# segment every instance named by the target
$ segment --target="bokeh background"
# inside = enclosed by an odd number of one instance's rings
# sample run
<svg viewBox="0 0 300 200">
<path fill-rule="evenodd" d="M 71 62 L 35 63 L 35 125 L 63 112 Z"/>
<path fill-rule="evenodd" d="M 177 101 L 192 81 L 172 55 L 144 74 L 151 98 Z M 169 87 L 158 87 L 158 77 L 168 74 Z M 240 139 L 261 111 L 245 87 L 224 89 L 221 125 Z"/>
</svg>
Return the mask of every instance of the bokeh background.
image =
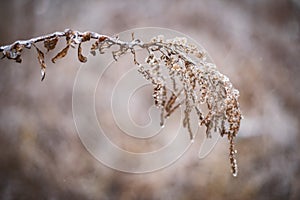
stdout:
<svg viewBox="0 0 300 200">
<path fill-rule="evenodd" d="M 83 31 L 89 30 L 111 35 L 133 28 L 152 26 L 170 28 L 187 34 L 200 43 L 208 52 L 222 73 L 226 74 L 240 91 L 240 102 L 244 117 L 237 141 L 239 172 L 238 178 L 231 177 L 228 160 L 228 146 L 226 138 L 220 141 L 206 159 L 200 160 L 196 157 L 202 138 L 201 136 L 182 158 L 169 167 L 152 173 L 136 175 L 118 172 L 104 166 L 90 155 L 82 144 L 77 134 L 72 115 L 72 89 L 76 74 L 80 66 L 76 58 L 76 51 L 71 51 L 68 56 L 54 65 L 47 60 L 48 71 L 45 82 L 40 82 L 39 65 L 34 51 L 26 51 L 21 65 L 4 59 L 0 64 L 0 199 L 172 199 L 300 199 L 300 123 L 300 69 L 300 0 L 248 0 L 242 1 L 232 0 L 192 1 L 168 0 L 139 1 L 135 0 L 97 1 L 19 0 L 0 2 L 0 45 L 8 44 L 18 39 L 25 39 L 67 28 Z"/>
</svg>

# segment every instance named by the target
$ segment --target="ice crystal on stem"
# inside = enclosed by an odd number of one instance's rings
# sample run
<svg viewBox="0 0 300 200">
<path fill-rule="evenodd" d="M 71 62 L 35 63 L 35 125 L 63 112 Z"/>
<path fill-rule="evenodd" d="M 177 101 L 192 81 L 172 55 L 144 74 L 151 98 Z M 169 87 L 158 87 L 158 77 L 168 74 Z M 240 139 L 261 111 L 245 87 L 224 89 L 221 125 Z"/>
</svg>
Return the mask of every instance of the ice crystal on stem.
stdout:
<svg viewBox="0 0 300 200">
<path fill-rule="evenodd" d="M 54 50 L 59 39 L 66 38 L 66 46 L 56 56 L 51 59 L 53 63 L 66 56 L 70 47 L 78 49 L 78 60 L 83 63 L 88 60 L 82 53 L 81 44 L 91 40 L 95 40 L 90 49 L 91 54 L 95 56 L 97 52 L 104 54 L 106 50 L 113 46 L 117 46 L 118 50 L 112 52 L 112 57 L 117 61 L 119 57 L 127 53 L 131 53 L 135 64 L 138 65 L 138 72 L 153 84 L 153 96 L 155 105 L 161 110 L 161 120 L 160 125 L 163 127 L 167 118 L 177 109 L 181 106 L 184 110 L 183 126 L 187 128 L 191 141 L 194 141 L 194 134 L 191 127 L 191 112 L 195 111 L 198 116 L 199 125 L 206 125 L 206 136 L 210 138 L 212 133 L 217 132 L 222 136 L 227 135 L 229 142 L 229 159 L 233 176 L 237 176 L 237 170 L 236 151 L 234 147 L 234 139 L 239 131 L 241 116 L 240 106 L 238 102 L 239 92 L 233 86 L 228 77 L 220 73 L 214 64 L 206 61 L 206 53 L 192 44 L 187 44 L 187 39 L 178 37 L 166 40 L 160 35 L 147 42 L 135 39 L 133 34 L 131 42 L 122 41 L 117 37 L 112 37 L 88 31 L 82 32 L 67 29 L 63 32 L 57 32 L 28 40 L 17 41 L 13 44 L 0 47 L 0 51 L 4 58 L 12 59 L 19 63 L 22 61 L 21 56 L 24 49 L 30 49 L 33 45 L 36 49 L 38 54 L 38 61 L 41 67 L 42 80 L 45 78 L 46 66 L 44 59 L 45 55 L 35 44 L 43 41 L 46 52 Z M 149 55 L 145 59 L 145 64 L 141 64 L 136 58 L 136 49 L 145 49 Z M 171 93 L 167 89 L 166 80 L 171 80 L 173 89 Z M 208 112 L 206 114 L 199 109 L 203 103 L 207 105 Z M 161 72 L 163 69 L 167 71 L 167 74 Z"/>
</svg>

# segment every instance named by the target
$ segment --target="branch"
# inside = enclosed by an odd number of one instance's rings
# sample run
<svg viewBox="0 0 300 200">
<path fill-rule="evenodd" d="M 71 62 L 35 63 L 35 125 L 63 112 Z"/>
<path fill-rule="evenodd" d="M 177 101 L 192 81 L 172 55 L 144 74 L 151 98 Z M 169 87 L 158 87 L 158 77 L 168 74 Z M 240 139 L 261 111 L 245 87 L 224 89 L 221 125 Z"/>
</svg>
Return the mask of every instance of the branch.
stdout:
<svg viewBox="0 0 300 200">
<path fill-rule="evenodd" d="M 38 59 L 41 65 L 41 70 L 42 80 L 44 79 L 46 66 L 44 60 L 44 55 L 42 51 L 37 48 L 36 43 L 43 42 L 47 52 L 54 49 L 57 43 L 60 38 L 65 38 L 67 42 L 67 46 L 56 55 L 52 60 L 53 64 L 57 60 L 66 56 L 70 46 L 74 48 L 78 45 L 78 60 L 85 63 L 87 59 L 82 55 L 81 48 L 81 43 L 91 40 L 91 39 L 96 40 L 91 49 L 91 53 L 94 54 L 96 49 L 103 50 L 104 48 L 108 48 L 113 45 L 119 45 L 125 51 L 129 49 L 132 49 L 136 46 L 141 46 L 144 44 L 138 40 L 134 40 L 129 42 L 120 41 L 117 37 L 113 37 L 88 31 L 86 32 L 73 31 L 67 28 L 64 32 L 56 32 L 47 35 L 41 36 L 27 40 L 18 40 L 12 44 L 0 47 L 0 52 L 3 54 L 2 59 L 6 58 L 14 60 L 19 63 L 23 62 L 22 61 L 21 57 L 23 49 L 29 49 L 33 46 L 37 49 L 38 55 Z M 115 59 L 121 54 L 117 54 L 113 55 Z M 105 47 L 104 44 L 109 44 Z"/>
<path fill-rule="evenodd" d="M 234 139 L 238 133 L 242 117 L 238 101 L 239 91 L 234 88 L 228 77 L 220 73 L 214 64 L 206 61 L 206 54 L 203 50 L 199 50 L 195 45 L 188 44 L 185 38 L 176 38 L 164 40 L 163 36 L 157 36 L 150 41 L 145 43 L 139 39 L 135 39 L 132 33 L 132 41 L 122 41 L 117 37 L 113 37 L 88 31 L 84 32 L 74 31 L 67 29 L 63 32 L 58 32 L 26 40 L 19 40 L 10 45 L 2 46 L 0 48 L 3 58 L 12 59 L 19 63 L 22 61 L 21 56 L 24 49 L 29 49 L 34 46 L 38 55 L 38 59 L 41 69 L 42 80 L 45 78 L 46 66 L 44 59 L 45 53 L 36 46 L 37 43 L 43 42 L 46 52 L 52 51 L 56 46 L 57 42 L 62 38 L 66 38 L 66 46 L 51 59 L 53 63 L 66 56 L 70 47 L 78 49 L 77 57 L 79 61 L 84 63 L 88 60 L 82 53 L 81 44 L 91 40 L 95 40 L 90 49 L 91 55 L 96 55 L 97 50 L 100 54 L 104 54 L 106 50 L 113 46 L 119 46 L 118 50 L 112 52 L 112 57 L 117 61 L 119 57 L 127 53 L 132 53 L 134 64 L 138 65 L 138 72 L 153 84 L 153 96 L 155 105 L 161 110 L 161 126 L 164 126 L 165 120 L 177 109 L 181 106 L 185 107 L 184 113 L 183 126 L 187 128 L 191 140 L 195 139 L 190 120 L 192 111 L 195 111 L 198 116 L 199 125 L 205 125 L 207 129 L 206 132 L 207 137 L 211 137 L 211 133 L 218 132 L 222 136 L 227 135 L 230 146 L 229 149 L 229 158 L 231 165 L 232 174 L 236 177 L 237 173 L 236 151 L 234 148 Z M 136 48 L 144 49 L 149 53 L 142 65 L 136 58 Z M 206 104 L 209 112 L 205 115 L 200 108 L 201 104 Z M 171 80 L 173 91 L 169 94 L 166 80 Z M 166 68 L 163 72 L 162 68 Z"/>
</svg>

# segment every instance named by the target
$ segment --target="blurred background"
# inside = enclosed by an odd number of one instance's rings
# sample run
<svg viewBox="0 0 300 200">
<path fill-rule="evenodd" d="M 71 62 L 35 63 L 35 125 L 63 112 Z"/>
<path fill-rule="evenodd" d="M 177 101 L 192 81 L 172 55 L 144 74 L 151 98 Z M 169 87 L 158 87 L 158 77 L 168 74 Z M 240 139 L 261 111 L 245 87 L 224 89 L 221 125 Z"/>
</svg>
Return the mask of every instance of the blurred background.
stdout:
<svg viewBox="0 0 300 200">
<path fill-rule="evenodd" d="M 40 83 L 40 72 L 35 50 L 25 51 L 22 64 L 1 59 L 0 91 L 0 199 L 172 199 L 300 199 L 300 123 L 300 69 L 300 0 L 252 0 L 172 1 L 140 1 L 136 0 L 94 1 L 23 0 L 21 1 L 2 1 L 0 8 L 0 45 L 9 44 L 19 39 L 25 39 L 56 31 L 62 31 L 66 28 L 83 31 L 89 30 L 110 35 L 133 28 L 152 26 L 168 28 L 182 32 L 198 41 L 208 52 L 221 72 L 227 75 L 240 92 L 240 103 L 244 117 L 237 140 L 239 175 L 235 178 L 231 176 L 228 159 L 228 146 L 226 138 L 222 139 L 206 159 L 198 160 L 197 155 L 204 133 L 199 133 L 195 143 L 182 158 L 169 167 L 152 173 L 136 175 L 119 172 L 106 167 L 91 156 L 82 144 L 77 134 L 72 115 L 72 89 L 76 74 L 81 65 L 77 60 L 75 51 L 70 51 L 68 56 L 54 65 L 47 60 L 48 66 L 46 80 Z M 51 58 L 54 54 L 50 52 L 46 57 Z"/>
</svg>

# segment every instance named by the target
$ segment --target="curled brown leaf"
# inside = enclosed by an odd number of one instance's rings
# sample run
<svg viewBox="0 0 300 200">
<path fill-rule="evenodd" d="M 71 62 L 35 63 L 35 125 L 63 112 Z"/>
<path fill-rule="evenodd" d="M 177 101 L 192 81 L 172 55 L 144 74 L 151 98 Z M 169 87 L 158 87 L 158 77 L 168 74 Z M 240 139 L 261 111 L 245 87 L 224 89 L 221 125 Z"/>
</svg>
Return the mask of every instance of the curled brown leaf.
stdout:
<svg viewBox="0 0 300 200">
<path fill-rule="evenodd" d="M 84 63 L 88 60 L 87 59 L 86 57 L 82 55 L 82 53 L 81 42 L 78 46 L 78 57 L 79 61 Z"/>
<path fill-rule="evenodd" d="M 54 63 L 59 59 L 60 59 L 66 56 L 69 48 L 71 46 L 69 45 L 68 45 L 63 49 L 54 57 L 53 57 L 51 61 Z"/>
<path fill-rule="evenodd" d="M 58 37 L 55 37 L 51 39 L 46 39 L 44 42 L 44 46 L 47 50 L 47 52 L 54 49 L 58 41 Z"/>
</svg>

